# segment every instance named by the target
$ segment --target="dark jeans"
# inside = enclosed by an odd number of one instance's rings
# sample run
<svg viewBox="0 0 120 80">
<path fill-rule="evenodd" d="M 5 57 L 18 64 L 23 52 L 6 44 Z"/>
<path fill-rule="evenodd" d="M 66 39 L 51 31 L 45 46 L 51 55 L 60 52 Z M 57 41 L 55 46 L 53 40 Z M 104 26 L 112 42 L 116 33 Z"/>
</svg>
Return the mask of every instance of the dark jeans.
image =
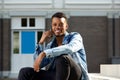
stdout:
<svg viewBox="0 0 120 80">
<path fill-rule="evenodd" d="M 45 70 L 47 71 L 43 70 L 38 71 L 40 72 L 35 72 L 33 68 L 29 67 L 22 68 L 19 73 L 18 80 L 80 80 L 81 74 L 81 69 L 73 60 L 70 56 L 66 55 L 61 55 L 63 56 L 60 56 L 56 58 L 54 63 L 55 65 L 55 70 Z"/>
</svg>

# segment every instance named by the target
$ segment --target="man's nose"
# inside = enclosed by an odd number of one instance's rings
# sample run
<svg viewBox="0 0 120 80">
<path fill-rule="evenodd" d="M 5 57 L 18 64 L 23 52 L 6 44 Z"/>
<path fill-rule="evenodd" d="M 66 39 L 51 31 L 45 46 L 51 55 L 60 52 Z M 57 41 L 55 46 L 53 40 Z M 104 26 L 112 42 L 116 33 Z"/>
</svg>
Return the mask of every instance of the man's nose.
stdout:
<svg viewBox="0 0 120 80">
<path fill-rule="evenodd" d="M 61 26 L 59 25 L 57 25 L 57 28 L 61 28 Z"/>
</svg>

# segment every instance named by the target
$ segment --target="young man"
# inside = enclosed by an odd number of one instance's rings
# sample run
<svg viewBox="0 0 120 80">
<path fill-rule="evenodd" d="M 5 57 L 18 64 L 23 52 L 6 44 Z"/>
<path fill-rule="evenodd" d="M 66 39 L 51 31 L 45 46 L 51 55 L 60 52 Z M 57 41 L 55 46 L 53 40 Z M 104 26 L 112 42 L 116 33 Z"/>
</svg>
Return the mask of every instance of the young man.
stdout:
<svg viewBox="0 0 120 80">
<path fill-rule="evenodd" d="M 18 80 L 89 80 L 88 75 L 87 67 L 86 56 L 83 43 L 82 38 L 79 33 L 75 32 L 68 33 L 67 31 L 68 27 L 67 18 L 64 13 L 60 12 L 56 12 L 52 17 L 52 30 L 47 30 L 49 31 L 44 32 L 39 42 L 39 46 L 38 44 L 39 49 L 37 49 L 35 54 L 34 56 L 35 60 L 33 68 L 27 67 L 21 69 L 19 73 Z M 51 37 L 52 35 L 53 37 L 51 38 L 53 38 L 47 45 L 45 49 L 43 51 L 43 47 L 42 45 L 45 41 Z M 47 70 L 43 70 L 40 68 L 47 66 L 48 68 Z"/>
</svg>

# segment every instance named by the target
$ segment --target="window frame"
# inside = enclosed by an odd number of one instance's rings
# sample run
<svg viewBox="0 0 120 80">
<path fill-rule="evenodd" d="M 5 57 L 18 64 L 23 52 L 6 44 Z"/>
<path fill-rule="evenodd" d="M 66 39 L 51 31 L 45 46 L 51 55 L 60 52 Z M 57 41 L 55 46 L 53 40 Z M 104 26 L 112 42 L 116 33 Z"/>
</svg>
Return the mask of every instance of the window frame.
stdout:
<svg viewBox="0 0 120 80">
<path fill-rule="evenodd" d="M 22 45 L 22 38 L 21 40 L 22 36 L 21 38 L 22 31 L 29 31 L 27 30 L 12 30 L 12 44 L 14 44 L 14 39 L 13 41 L 14 37 L 14 32 L 18 32 L 19 34 L 19 52 L 18 53 L 14 53 L 14 45 L 12 45 L 12 53 L 15 54 L 28 54 L 26 53 L 22 53 L 22 48 L 21 50 L 22 46 L 21 43 Z M 42 32 L 43 34 L 44 30 L 28 30 L 30 31 L 34 31 L 35 33 L 35 47 L 38 42 L 38 32 Z M 42 35 L 41 34 L 41 36 L 42 36 Z M 44 45 L 44 44 L 43 43 L 43 45 Z M 31 54 L 31 53 L 30 52 L 30 54 Z"/>
<path fill-rule="evenodd" d="M 11 31 L 11 37 L 12 35 L 11 40 L 11 53 L 14 54 L 20 54 L 18 55 L 23 54 L 21 50 L 22 41 L 20 40 L 22 40 L 21 37 L 22 31 L 34 31 L 35 33 L 35 47 L 38 39 L 38 35 L 37 37 L 38 33 L 38 32 L 42 32 L 42 34 L 45 30 L 45 17 L 14 17 L 16 16 L 12 17 L 11 24 L 12 24 Z M 14 53 L 14 44 L 13 46 L 14 42 L 13 43 L 14 39 L 13 41 L 14 38 L 14 32 L 16 32 L 16 30 L 19 34 L 19 52 L 18 53 Z M 29 24 L 30 21 L 29 21 L 31 18 L 36 20 L 35 21 L 34 24 L 35 22 L 35 26 L 34 27 L 30 27 Z M 22 27 L 21 22 L 22 24 L 22 19 L 23 19 L 26 18 L 27 20 L 27 27 Z M 19 24 L 16 24 L 17 23 Z"/>
</svg>

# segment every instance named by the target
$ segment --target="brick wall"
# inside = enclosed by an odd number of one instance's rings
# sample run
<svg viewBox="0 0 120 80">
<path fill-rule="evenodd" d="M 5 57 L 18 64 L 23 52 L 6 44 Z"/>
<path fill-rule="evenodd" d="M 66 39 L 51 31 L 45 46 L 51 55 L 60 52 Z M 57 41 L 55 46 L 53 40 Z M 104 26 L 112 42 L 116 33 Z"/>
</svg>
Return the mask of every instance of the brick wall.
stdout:
<svg viewBox="0 0 120 80">
<path fill-rule="evenodd" d="M 108 52 L 108 37 L 107 39 L 108 35 L 107 37 L 108 31 L 107 33 L 108 29 L 107 31 L 108 25 L 108 18 L 105 16 L 97 16 L 95 17 L 91 16 L 93 17 L 87 16 L 71 16 L 69 19 L 68 24 L 69 22 L 69 30 L 67 31 L 75 31 L 79 32 L 82 36 L 83 38 L 86 51 L 87 56 L 88 66 L 89 72 L 100 72 L 100 64 L 109 63 Z M 50 19 L 47 19 L 46 22 L 47 24 L 46 25 L 48 26 L 50 22 Z"/>
<path fill-rule="evenodd" d="M 82 36 L 83 37 L 84 45 L 86 50 L 88 65 L 89 72 L 97 72 L 101 71 L 99 70 L 100 64 L 109 63 L 108 54 L 108 44 L 107 33 L 108 35 L 107 28 L 108 28 L 107 21 L 107 17 L 103 16 L 95 16 L 97 17 L 93 16 L 95 17 L 86 16 L 78 17 L 79 16 L 75 17 L 74 16 L 70 17 L 70 22 L 69 20 L 70 28 L 69 26 L 70 30 L 71 31 L 75 31 L 79 32 Z"/>
<path fill-rule="evenodd" d="M 2 71 L 2 65 L 3 61 L 1 60 L 3 59 L 2 52 L 2 19 L 0 17 L 0 71 Z"/>
<path fill-rule="evenodd" d="M 11 43 L 11 33 L 10 35 L 11 31 L 10 28 L 11 22 L 10 24 L 10 19 L 1 19 L 0 23 L 1 22 L 0 30 L 1 28 L 0 33 L 0 37 L 1 35 L 0 41 L 0 45 L 1 43 L 0 48 L 1 49 L 0 52 L 1 50 L 0 55 L 1 56 L 0 59 L 1 61 L 0 66 L 1 64 L 0 69 L 3 71 L 9 71 L 10 69 L 11 63 L 10 65 L 11 59 L 10 60 L 11 56 L 11 49 L 10 51 L 11 47 L 10 45 L 11 45 L 10 41 Z"/>
</svg>

